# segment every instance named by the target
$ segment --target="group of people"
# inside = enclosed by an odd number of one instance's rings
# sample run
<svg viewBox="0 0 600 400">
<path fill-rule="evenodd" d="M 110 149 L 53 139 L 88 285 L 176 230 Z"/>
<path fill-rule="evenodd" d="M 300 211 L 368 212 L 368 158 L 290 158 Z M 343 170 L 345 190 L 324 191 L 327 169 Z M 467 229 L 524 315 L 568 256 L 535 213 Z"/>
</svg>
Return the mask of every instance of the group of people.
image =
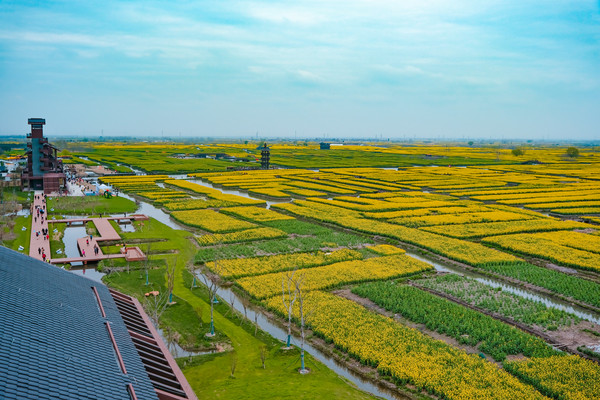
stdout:
<svg viewBox="0 0 600 400">
<path fill-rule="evenodd" d="M 41 235 L 44 240 L 49 240 L 49 235 L 48 228 L 42 228 L 41 230 L 34 232 L 36 233 L 36 237 L 38 237 Z"/>
<path fill-rule="evenodd" d="M 39 253 L 42 257 L 42 259 L 45 263 L 47 257 L 45 253 L 45 250 L 43 248 L 39 247 L 38 248 L 38 255 Z"/>
<path fill-rule="evenodd" d="M 95 243 L 93 248 L 94 254 L 95 255 L 97 256 L 99 254 L 100 250 L 97 244 L 98 243 Z M 92 234 L 91 236 L 90 234 L 89 238 L 90 239 L 86 238 L 86 245 L 89 246 L 90 242 L 93 238 Z M 81 252 L 84 257 L 86 256 L 85 249 L 82 249 Z"/>
<path fill-rule="evenodd" d="M 34 217 L 34 220 L 37 224 L 38 218 L 43 225 L 44 221 L 44 217 L 46 213 L 46 201 L 47 197 L 46 194 L 34 195 L 35 200 L 42 200 L 42 206 L 36 204 L 34 209 L 31 210 Z M 49 241 L 49 233 L 48 228 L 41 228 L 41 230 L 34 231 L 37 238 L 41 235 L 44 241 Z M 50 261 L 46 254 L 44 246 L 38 248 L 38 254 L 41 255 L 43 261 L 46 262 L 47 260 Z"/>
<path fill-rule="evenodd" d="M 36 194 L 35 199 L 42 199 L 42 206 L 38 205 L 35 205 L 35 209 L 34 221 L 37 222 L 37 219 L 40 218 L 40 222 L 43 223 L 44 221 L 44 217 L 46 210 L 46 205 L 45 207 L 46 201 L 46 195 L 44 194 L 40 194 L 42 195 L 37 195 Z M 33 212 L 34 210 L 32 210 L 32 214 Z"/>
</svg>

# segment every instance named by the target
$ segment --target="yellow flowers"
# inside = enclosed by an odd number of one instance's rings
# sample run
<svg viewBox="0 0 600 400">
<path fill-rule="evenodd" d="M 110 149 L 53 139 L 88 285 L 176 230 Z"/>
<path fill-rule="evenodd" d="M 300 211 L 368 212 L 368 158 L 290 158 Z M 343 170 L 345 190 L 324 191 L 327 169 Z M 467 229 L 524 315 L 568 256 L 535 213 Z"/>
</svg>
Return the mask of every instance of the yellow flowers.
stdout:
<svg viewBox="0 0 600 400">
<path fill-rule="evenodd" d="M 600 399 L 600 368 L 597 364 L 574 355 L 568 356 L 558 356 L 505 363 L 505 368 L 515 375 L 530 383 L 541 391 L 550 395 L 555 398 L 571 400 Z"/>
<path fill-rule="evenodd" d="M 189 210 L 185 211 L 176 211 L 171 214 L 175 219 L 187 225 L 194 226 L 210 232 L 216 232 L 220 233 L 243 230 L 255 227 L 256 225 L 246 221 L 242 221 L 214 211 L 212 210 Z"/>
<path fill-rule="evenodd" d="M 483 242 L 500 246 L 507 249 L 550 260 L 561 264 L 578 268 L 600 271 L 600 254 L 578 249 L 585 248 L 592 248 L 598 241 L 596 236 L 582 234 L 575 236 L 576 231 L 562 239 L 559 235 L 554 236 L 535 234 L 520 234 L 483 238 Z M 580 243 L 576 243 L 578 238 L 582 239 Z"/>
<path fill-rule="evenodd" d="M 223 276 L 236 278 L 246 276 L 257 275 L 292 269 L 295 267 L 302 268 L 331 264 L 337 262 L 362 258 L 362 254 L 358 251 L 347 249 L 341 249 L 328 254 L 320 251 L 313 253 L 303 253 L 285 254 L 261 257 L 233 259 L 228 259 L 219 261 L 219 273 Z"/>
<path fill-rule="evenodd" d="M 230 202 L 241 205 L 260 205 L 265 204 L 265 202 L 244 197 L 229 194 L 225 194 L 216 189 L 183 180 L 175 179 L 165 180 L 165 184 L 174 186 L 197 193 L 202 194 L 214 199 Z"/>
<path fill-rule="evenodd" d="M 593 226 L 573 221 L 557 221 L 550 219 L 531 219 L 533 220 L 521 221 L 478 223 L 443 226 L 424 227 L 423 230 L 441 234 L 457 238 L 471 238 L 523 232 L 535 232 L 555 230 L 563 230 L 581 228 L 589 228 Z"/>
<path fill-rule="evenodd" d="M 454 400 L 495 399 L 501 400 L 512 399 L 526 400 L 533 399 L 546 399 L 540 393 L 494 365 L 474 355 L 469 355 L 462 351 L 441 341 L 435 340 L 414 329 L 403 326 L 386 317 L 373 313 L 351 301 L 326 293 L 315 291 L 306 294 L 305 312 L 309 315 L 307 321 L 316 334 L 332 342 L 339 348 L 366 364 L 377 367 L 381 374 L 388 375 L 398 384 L 412 384 L 420 390 L 425 390 L 439 397 Z M 282 302 L 278 295 L 266 301 L 267 306 L 284 314 Z"/>
<path fill-rule="evenodd" d="M 358 212 L 322 204 L 299 200 L 292 203 L 288 203 L 273 205 L 272 208 L 285 210 L 294 214 L 336 224 L 341 226 L 359 231 L 377 235 L 386 236 L 419 246 L 447 257 L 476 266 L 489 263 L 516 262 L 520 260 L 509 254 L 475 243 L 469 242 L 415 229 L 379 221 L 370 220 L 362 218 Z"/>
<path fill-rule="evenodd" d="M 404 254 L 406 251 L 402 249 L 395 246 L 382 244 L 383 245 L 379 245 L 367 247 L 367 249 L 380 255 L 385 255 Z"/>
<path fill-rule="evenodd" d="M 219 234 L 196 236 L 196 239 L 201 246 L 206 246 L 218 244 L 233 243 L 260 240 L 273 239 L 287 237 L 286 233 L 278 229 L 262 227 L 261 228 L 247 229 L 242 231 Z"/>
<path fill-rule="evenodd" d="M 306 269 L 301 272 L 304 276 L 305 290 L 312 290 L 329 288 L 348 283 L 356 283 L 371 280 L 376 280 L 394 278 L 428 270 L 434 268 L 426 263 L 404 255 L 393 255 L 384 257 L 379 257 L 363 260 L 345 261 L 325 266 Z M 252 277 L 241 278 L 236 282 L 254 297 L 260 299 L 272 296 L 281 292 L 282 273 L 274 273 Z"/>
<path fill-rule="evenodd" d="M 220 210 L 223 213 L 232 215 L 240 217 L 246 219 L 259 222 L 269 221 L 284 220 L 291 220 L 295 219 L 295 218 L 270 210 L 263 208 L 248 206 L 246 207 L 231 207 Z"/>
</svg>

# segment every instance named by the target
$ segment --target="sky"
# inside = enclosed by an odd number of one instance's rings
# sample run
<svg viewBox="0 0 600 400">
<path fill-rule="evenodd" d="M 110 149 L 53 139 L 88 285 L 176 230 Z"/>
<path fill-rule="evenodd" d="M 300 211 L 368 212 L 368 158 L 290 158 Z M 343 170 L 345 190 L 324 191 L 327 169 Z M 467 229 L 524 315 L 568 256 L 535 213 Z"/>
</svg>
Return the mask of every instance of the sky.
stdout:
<svg viewBox="0 0 600 400">
<path fill-rule="evenodd" d="M 0 0 L 0 135 L 27 133 L 27 117 L 45 117 L 47 135 L 213 137 L 259 137 L 321 138 L 356 137 L 392 139 L 421 138 L 448 139 L 475 138 L 570 140 L 600 140 L 600 1 L 534 0 L 439 0 L 149 1 L 20 1 Z"/>
</svg>

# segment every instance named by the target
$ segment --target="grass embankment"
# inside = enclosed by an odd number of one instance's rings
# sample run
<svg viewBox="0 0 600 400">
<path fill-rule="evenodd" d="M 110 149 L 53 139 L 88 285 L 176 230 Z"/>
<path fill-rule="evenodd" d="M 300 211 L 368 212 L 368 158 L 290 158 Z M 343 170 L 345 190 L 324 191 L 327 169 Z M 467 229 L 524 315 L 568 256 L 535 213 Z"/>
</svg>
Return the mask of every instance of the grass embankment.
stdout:
<svg viewBox="0 0 600 400">
<path fill-rule="evenodd" d="M 210 325 L 210 307 L 206 290 L 202 288 L 190 289 L 192 276 L 185 267 L 192 262 L 196 249 L 189 237 L 189 232 L 172 229 L 152 219 L 142 225 L 136 221 L 136 232 L 127 232 L 122 234 L 125 240 L 140 246 L 146 252 L 144 240 L 169 239 L 160 243 L 162 249 L 168 242 L 177 253 L 150 255 L 151 263 L 160 266 L 149 271 L 150 286 L 145 286 L 145 275 L 142 262 L 131 266 L 138 269 L 108 275 L 104 279 L 106 283 L 126 293 L 140 297 L 149 290 L 164 290 L 165 280 L 165 265 L 177 258 L 174 291 L 174 299 L 177 303 L 164 313 L 161 322 L 164 327 L 169 325 L 181 335 L 179 342 L 187 347 L 193 338 L 197 346 L 207 341 L 230 344 L 234 351 L 197 356 L 179 360 L 185 375 L 199 398 L 211 397 L 249 399 L 267 398 L 290 399 L 336 398 L 355 399 L 372 399 L 373 397 L 356 389 L 324 365 L 307 356 L 306 363 L 312 371 L 307 375 L 300 375 L 298 371 L 300 362 L 298 350 L 285 351 L 281 350 L 282 343 L 259 331 L 254 337 L 254 328 L 248 321 L 244 322 L 222 302 L 215 306 L 214 318 L 217 337 L 210 339 L 203 338 Z M 265 369 L 261 368 L 261 350 L 264 346 L 267 351 Z M 230 378 L 232 358 L 237 360 L 234 378 Z"/>
<path fill-rule="evenodd" d="M 56 197 L 48 198 L 47 203 L 47 208 L 50 213 L 72 215 L 96 215 L 100 213 L 106 214 L 131 213 L 137 211 L 137 205 L 133 201 L 120 197 L 113 196 L 112 198 L 107 198 L 100 196 L 80 196 L 74 197 L 70 196 L 68 197 Z"/>
<path fill-rule="evenodd" d="M 14 226 L 12 223 L 8 223 L 4 226 L 0 227 L 3 231 L 3 239 L 0 243 L 4 246 L 20 252 L 23 254 L 29 255 L 31 225 L 31 216 L 19 216 L 14 221 Z M 19 246 L 23 246 L 24 250 L 19 250 Z M 25 230 L 21 229 L 25 226 Z M 12 224 L 12 230 L 10 229 Z"/>
</svg>

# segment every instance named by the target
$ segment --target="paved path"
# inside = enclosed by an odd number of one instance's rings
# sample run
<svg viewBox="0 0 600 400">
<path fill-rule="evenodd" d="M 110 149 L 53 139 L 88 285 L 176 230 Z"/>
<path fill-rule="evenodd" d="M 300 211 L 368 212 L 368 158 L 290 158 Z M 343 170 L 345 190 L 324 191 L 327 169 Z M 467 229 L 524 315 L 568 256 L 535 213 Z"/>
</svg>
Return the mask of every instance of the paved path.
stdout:
<svg viewBox="0 0 600 400">
<path fill-rule="evenodd" d="M 50 247 L 50 243 L 42 233 L 42 231 L 48 229 L 48 225 L 46 212 L 45 198 L 42 191 L 36 191 L 34 194 L 34 199 L 31 211 L 32 219 L 30 242 L 30 250 L 29 255 L 34 258 L 42 260 L 44 254 L 48 260 L 51 256 Z M 44 212 L 38 214 L 38 210 L 44 210 Z"/>
<path fill-rule="evenodd" d="M 120 241 L 121 237 L 111 224 L 109 220 L 121 220 L 125 219 L 136 220 L 144 220 L 149 218 L 147 216 L 139 214 L 134 214 L 128 217 L 87 218 L 60 220 L 47 220 L 45 196 L 41 190 L 34 193 L 34 199 L 31 211 L 32 217 L 32 223 L 30 239 L 30 257 L 45 261 L 46 260 L 54 264 L 77 262 L 92 262 L 110 258 L 125 258 L 131 261 L 146 260 L 146 255 L 137 247 L 129 247 L 122 249 L 120 254 L 104 254 L 101 249 L 98 242 L 103 241 Z M 43 231 L 48 231 L 49 236 L 48 222 L 53 223 L 87 222 L 92 221 L 97 229 L 99 234 L 97 237 L 89 236 L 77 239 L 78 248 L 80 253 L 80 257 L 60 258 L 51 259 L 50 237 L 42 234 Z M 97 251 L 93 250 L 97 247 Z"/>
</svg>

